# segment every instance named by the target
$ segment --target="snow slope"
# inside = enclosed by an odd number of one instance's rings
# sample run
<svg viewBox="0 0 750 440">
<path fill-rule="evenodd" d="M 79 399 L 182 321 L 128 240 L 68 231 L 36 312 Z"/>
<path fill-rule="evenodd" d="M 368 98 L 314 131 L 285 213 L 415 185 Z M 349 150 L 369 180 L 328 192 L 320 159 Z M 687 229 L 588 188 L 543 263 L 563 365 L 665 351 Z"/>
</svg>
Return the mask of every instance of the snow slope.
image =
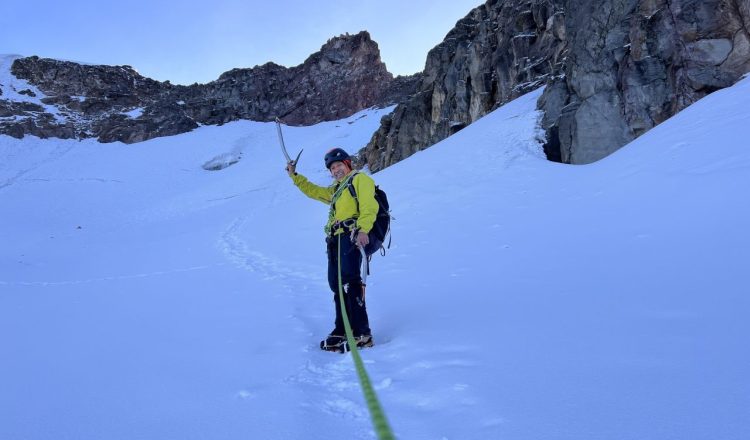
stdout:
<svg viewBox="0 0 750 440">
<path fill-rule="evenodd" d="M 749 78 L 731 88 L 714 93 L 606 159 L 586 167 L 547 163 L 540 151 L 536 91 L 506 105 L 448 139 L 373 176 L 388 193 L 394 211 L 393 246 L 386 257 L 375 257 L 368 283 L 368 305 L 376 346 L 362 355 L 398 439 L 750 439 L 750 356 L 745 339 L 750 333 L 748 287 L 743 275 L 750 257 L 750 151 L 742 136 L 750 117 L 744 98 L 750 91 Z M 375 438 L 350 357 L 321 352 L 316 343 L 332 328 L 333 304 L 326 280 L 322 228 L 328 208 L 299 194 L 286 176 L 272 124 L 239 122 L 132 145 L 0 137 L 0 355 L 0 439 L 286 439 Z M 284 130 L 291 153 L 304 148 L 299 171 L 320 184 L 331 181 L 320 158 L 332 145 L 354 151 L 366 143 L 385 111 L 365 111 L 346 120 Z M 237 161 L 220 171 L 206 171 L 202 165 Z"/>
</svg>

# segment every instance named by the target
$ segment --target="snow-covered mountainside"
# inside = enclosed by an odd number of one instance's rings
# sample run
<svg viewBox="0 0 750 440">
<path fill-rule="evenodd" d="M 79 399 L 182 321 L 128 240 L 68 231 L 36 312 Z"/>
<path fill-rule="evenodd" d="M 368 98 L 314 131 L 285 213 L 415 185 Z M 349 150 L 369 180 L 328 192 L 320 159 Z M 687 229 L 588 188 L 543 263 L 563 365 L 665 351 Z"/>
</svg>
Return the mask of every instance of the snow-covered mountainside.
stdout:
<svg viewBox="0 0 750 440">
<path fill-rule="evenodd" d="M 745 339 L 750 332 L 750 301 L 745 273 L 750 256 L 750 152 L 744 131 L 750 120 L 745 98 L 750 92 L 750 78 L 701 100 L 611 156 L 589 166 L 566 166 L 543 159 L 535 91 L 509 103 L 439 144 L 373 176 L 389 196 L 393 210 L 393 245 L 385 257 L 374 256 L 367 297 L 376 346 L 361 353 L 398 439 L 745 439 L 750 437 L 750 356 Z M 333 301 L 326 282 L 323 231 L 328 207 L 302 196 L 286 175 L 273 124 L 242 121 L 130 145 L 0 136 L 0 354 L 0 439 L 288 439 L 375 438 L 350 356 L 320 352 L 316 344 L 333 326 Z M 362 112 L 345 120 L 285 129 L 285 140 L 292 153 L 304 148 L 299 171 L 320 184 L 331 182 L 321 157 L 333 145 L 354 152 L 366 144 L 386 110 Z"/>
</svg>

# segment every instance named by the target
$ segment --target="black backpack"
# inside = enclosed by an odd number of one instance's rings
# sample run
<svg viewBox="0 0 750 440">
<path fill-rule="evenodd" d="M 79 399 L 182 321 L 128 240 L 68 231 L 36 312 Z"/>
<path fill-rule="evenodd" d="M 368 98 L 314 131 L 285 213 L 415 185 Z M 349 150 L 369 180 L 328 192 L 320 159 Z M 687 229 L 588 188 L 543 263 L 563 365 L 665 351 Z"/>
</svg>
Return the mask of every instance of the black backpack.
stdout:
<svg viewBox="0 0 750 440">
<path fill-rule="evenodd" d="M 368 235 L 369 239 L 369 244 L 365 247 L 365 251 L 368 256 L 373 254 L 380 249 L 384 256 L 386 248 L 383 245 L 390 231 L 390 222 L 391 218 L 389 204 L 386 193 L 376 184 L 374 195 L 379 207 L 376 219 L 371 230 Z M 353 183 L 354 175 L 348 182 L 348 188 L 351 195 L 354 199 L 357 205 L 357 210 L 359 213 L 359 203 Z M 390 239 L 387 247 L 390 248 Z"/>
</svg>

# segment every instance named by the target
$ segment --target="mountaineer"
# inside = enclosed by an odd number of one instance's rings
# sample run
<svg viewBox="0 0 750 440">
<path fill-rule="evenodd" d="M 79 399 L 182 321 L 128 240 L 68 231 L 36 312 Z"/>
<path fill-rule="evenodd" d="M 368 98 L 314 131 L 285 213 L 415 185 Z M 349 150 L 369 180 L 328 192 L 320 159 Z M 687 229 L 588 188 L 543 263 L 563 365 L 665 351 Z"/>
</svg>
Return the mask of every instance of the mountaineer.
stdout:
<svg viewBox="0 0 750 440">
<path fill-rule="evenodd" d="M 288 162 L 286 170 L 296 186 L 307 196 L 330 205 L 329 217 L 325 226 L 328 262 L 328 283 L 333 292 L 336 312 L 335 326 L 326 339 L 320 342 L 320 346 L 322 350 L 343 352 L 348 350 L 343 317 L 339 295 L 339 264 L 340 267 L 344 304 L 354 338 L 358 347 L 371 347 L 373 343 L 365 301 L 365 288 L 363 284 L 361 270 L 363 254 L 370 255 L 382 246 L 382 240 L 372 234 L 374 224 L 378 216 L 380 206 L 376 196 L 376 184 L 370 176 L 353 170 L 350 156 L 342 148 L 335 148 L 325 153 L 324 162 L 335 181 L 329 186 L 325 187 L 313 184 L 304 176 L 296 172 L 296 163 Z"/>
</svg>

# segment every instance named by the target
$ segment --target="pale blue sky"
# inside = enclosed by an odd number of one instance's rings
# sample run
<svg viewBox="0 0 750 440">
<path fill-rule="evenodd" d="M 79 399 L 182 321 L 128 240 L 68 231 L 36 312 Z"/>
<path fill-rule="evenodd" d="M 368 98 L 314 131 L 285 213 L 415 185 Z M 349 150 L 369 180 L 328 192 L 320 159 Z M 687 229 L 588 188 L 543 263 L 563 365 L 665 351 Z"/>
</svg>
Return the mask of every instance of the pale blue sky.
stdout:
<svg viewBox="0 0 750 440">
<path fill-rule="evenodd" d="M 3 0 L 0 9 L 0 54 L 32 55 L 100 64 L 130 65 L 145 76 L 178 84 L 203 83 L 216 79 L 221 73 L 236 67 L 251 67 L 271 61 L 290 67 L 300 64 L 333 36 L 367 30 L 379 45 L 382 59 L 393 74 L 411 74 L 422 70 L 428 51 L 442 40 L 449 30 L 474 7 L 482 4 L 483 0 L 365 0 L 286 1 L 192 0 L 166 2 L 137 0 L 109 2 L 77 0 Z"/>
</svg>

